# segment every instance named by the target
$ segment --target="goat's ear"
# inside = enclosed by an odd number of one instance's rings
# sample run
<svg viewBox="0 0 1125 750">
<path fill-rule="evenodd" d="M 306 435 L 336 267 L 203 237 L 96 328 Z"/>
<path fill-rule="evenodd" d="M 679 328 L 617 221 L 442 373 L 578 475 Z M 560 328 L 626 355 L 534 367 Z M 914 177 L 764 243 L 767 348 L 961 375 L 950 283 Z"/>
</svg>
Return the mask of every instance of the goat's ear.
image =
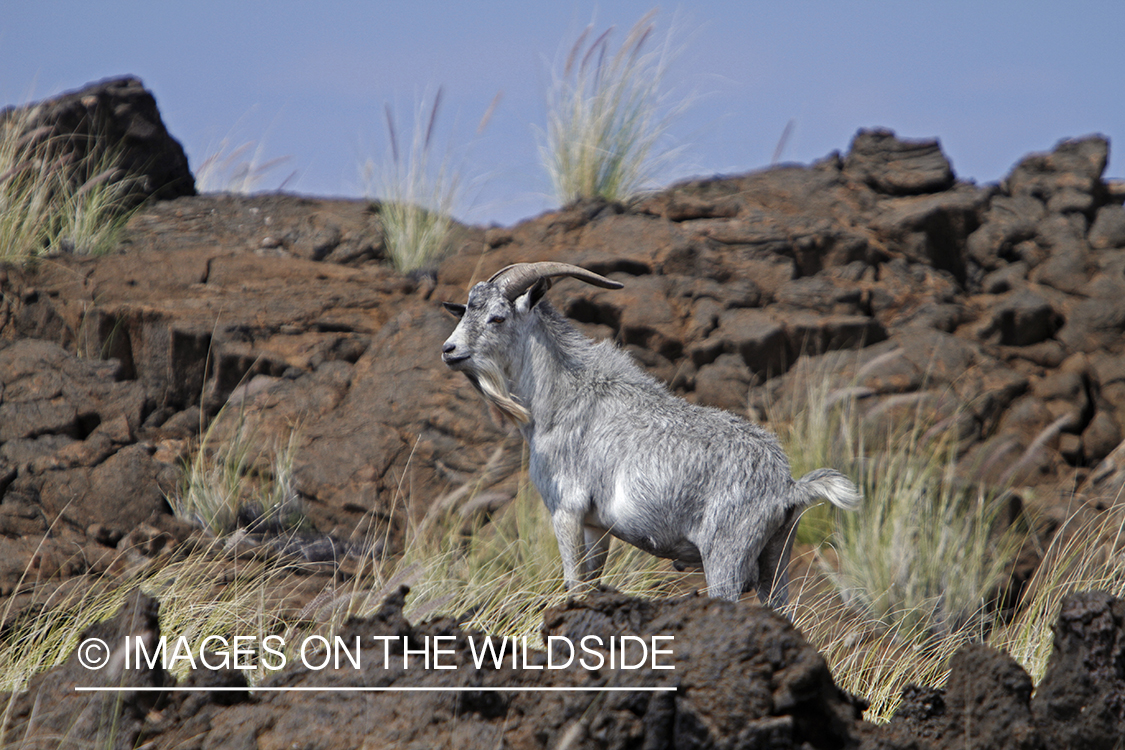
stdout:
<svg viewBox="0 0 1125 750">
<path fill-rule="evenodd" d="M 547 278 L 541 278 L 525 293 L 518 303 L 520 307 L 527 306 L 523 309 L 530 310 L 542 299 L 544 295 L 551 287 L 551 280 Z"/>
<path fill-rule="evenodd" d="M 466 306 L 464 305 L 448 302 L 443 302 L 443 307 L 451 314 L 459 319 L 463 317 L 466 311 Z"/>
</svg>

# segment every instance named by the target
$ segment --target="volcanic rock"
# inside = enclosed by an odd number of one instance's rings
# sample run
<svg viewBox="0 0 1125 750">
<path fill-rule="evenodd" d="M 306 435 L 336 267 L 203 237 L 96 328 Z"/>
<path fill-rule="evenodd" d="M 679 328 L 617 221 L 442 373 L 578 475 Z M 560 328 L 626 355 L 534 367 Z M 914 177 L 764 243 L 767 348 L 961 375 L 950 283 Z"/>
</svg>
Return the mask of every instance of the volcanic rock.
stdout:
<svg viewBox="0 0 1125 750">
<path fill-rule="evenodd" d="M 167 199 L 195 194 L 195 184 L 182 145 L 169 134 L 158 111 L 155 99 L 138 78 L 121 77 L 90 84 L 78 90 L 22 108 L 8 108 L 0 112 L 0 120 L 18 116 L 25 119 L 25 132 L 50 147 L 54 158 L 78 166 L 79 170 L 71 176 L 77 186 L 99 175 L 87 171 L 93 166 L 114 173 L 113 180 L 128 179 L 131 185 L 127 199 L 123 201 L 121 208 L 127 210 L 150 198 Z M 95 156 L 92 162 L 86 156 Z"/>
</svg>

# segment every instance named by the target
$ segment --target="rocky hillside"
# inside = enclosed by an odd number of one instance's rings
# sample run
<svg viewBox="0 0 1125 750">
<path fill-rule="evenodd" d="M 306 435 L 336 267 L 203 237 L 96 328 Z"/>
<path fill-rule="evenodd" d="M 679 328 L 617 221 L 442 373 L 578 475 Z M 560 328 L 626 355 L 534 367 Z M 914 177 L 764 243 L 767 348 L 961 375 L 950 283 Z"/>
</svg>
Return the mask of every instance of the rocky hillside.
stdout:
<svg viewBox="0 0 1125 750">
<path fill-rule="evenodd" d="M 527 649 L 516 662 L 475 664 L 469 642 L 483 638 L 447 619 L 414 625 L 402 617 L 404 592 L 397 593 L 372 618 L 349 620 L 339 632 L 346 642 L 387 638 L 388 648 L 365 651 L 358 670 L 348 663 L 313 670 L 296 663 L 262 682 L 263 691 L 249 692 L 242 672 L 200 667 L 182 684 L 158 668 L 87 670 L 73 653 L 63 665 L 35 677 L 28 690 L 8 699 L 8 735 L 22 747 L 155 747 L 237 749 L 410 747 L 663 749 L 684 748 L 780 748 L 878 750 L 1117 748 L 1125 728 L 1125 602 L 1096 592 L 1070 596 L 1055 627 L 1055 645 L 1047 674 L 1033 692 L 1030 676 L 1007 654 L 978 645 L 964 647 L 952 657 L 946 689 L 909 687 L 893 720 L 879 727 L 860 720 L 865 702 L 838 689 L 823 659 L 782 616 L 749 602 L 732 603 L 695 596 L 676 600 L 639 600 L 604 591 L 545 612 L 543 634 L 561 649 L 582 637 L 635 638 L 631 645 L 657 634 L 674 638 L 675 670 L 630 651 L 630 669 L 603 667 L 593 670 L 566 661 L 568 653 Z M 155 640 L 160 634 L 158 602 L 135 594 L 117 617 L 82 633 L 118 645 L 125 637 Z M 444 670 L 421 668 L 417 661 L 434 638 L 444 638 Z M 589 692 L 598 688 L 676 688 L 667 692 Z M 75 686 L 124 688 L 120 693 L 76 693 Z M 400 691 L 391 693 L 346 693 L 361 687 Z M 190 688 L 191 692 L 160 691 L 170 687 Z"/>
<path fill-rule="evenodd" d="M 0 592 L 18 613 L 33 594 L 114 572 L 123 555 L 158 557 L 199 533 L 172 514 L 167 499 L 202 424 L 228 403 L 246 412 L 262 445 L 275 444 L 299 424 L 295 484 L 310 525 L 307 541 L 286 553 L 332 561 L 375 536 L 399 546 L 406 517 L 457 497 L 471 483 L 499 505 L 514 494 L 521 452 L 519 438 L 493 422 L 467 382 L 444 368 L 438 352 L 453 323 L 438 302 L 463 300 L 470 285 L 513 261 L 556 260 L 580 265 L 625 283 L 619 292 L 562 282 L 550 293 L 555 305 L 593 337 L 611 338 L 684 398 L 766 418 L 768 405 L 803 398 L 810 375 L 854 398 L 872 424 L 922 412 L 963 441 L 959 470 L 966 480 L 1033 489 L 1038 513 L 1049 513 L 1059 487 L 1098 508 L 1112 502 L 1125 484 L 1125 189 L 1103 180 L 1109 144 L 1099 135 L 1060 142 L 1052 151 L 1023 158 L 1000 185 L 961 183 L 936 141 L 911 141 L 874 129 L 858 133 L 848 150 L 815 163 L 683 183 L 631 204 L 579 203 L 507 228 L 456 227 L 447 259 L 426 271 L 403 277 L 387 263 L 379 215 L 368 202 L 274 196 L 189 195 L 150 203 L 132 217 L 114 254 L 96 258 L 57 254 L 31 266 L 0 265 Z M 981 690 L 1012 709 L 1020 747 L 1052 746 L 1052 736 L 1027 704 L 1031 685 L 998 655 L 997 668 L 980 675 L 956 668 L 945 699 L 923 691 L 878 741 L 857 730 L 855 705 L 815 668 L 800 687 L 827 696 L 832 726 L 814 737 L 792 698 L 777 698 L 755 719 L 696 718 L 677 700 L 605 706 L 607 740 L 586 725 L 579 746 L 735 746 L 768 736 L 816 746 L 928 747 L 956 731 Z M 555 746 L 585 708 L 562 699 L 548 708 L 478 699 L 480 720 L 546 710 L 553 729 L 521 726 L 519 746 Z M 262 747 L 290 736 L 256 711 L 286 708 L 281 698 L 206 709 L 231 743 L 251 726 Z M 1112 654 L 1119 652 L 1120 603 L 1073 604 L 1089 614 Z M 137 94 L 130 83 L 63 100 L 113 110 L 113 96 Z M 1119 729 L 1125 676 L 1118 657 L 1107 657 L 1109 683 Z M 673 722 L 684 742 L 650 744 L 644 731 L 653 722 Z M 327 584 L 331 570 L 302 579 L 293 607 L 299 607 Z M 665 605 L 689 621 L 720 605 L 700 601 Z M 160 126 L 148 147 L 155 156 L 179 148 Z M 465 717 L 450 697 L 416 710 Z M 185 740 L 195 724 L 143 729 Z M 362 724 L 408 739 L 373 713 Z M 735 619 L 766 617 L 743 608 L 722 610 Z M 185 717 L 201 708 L 193 702 L 164 715 Z"/>
</svg>

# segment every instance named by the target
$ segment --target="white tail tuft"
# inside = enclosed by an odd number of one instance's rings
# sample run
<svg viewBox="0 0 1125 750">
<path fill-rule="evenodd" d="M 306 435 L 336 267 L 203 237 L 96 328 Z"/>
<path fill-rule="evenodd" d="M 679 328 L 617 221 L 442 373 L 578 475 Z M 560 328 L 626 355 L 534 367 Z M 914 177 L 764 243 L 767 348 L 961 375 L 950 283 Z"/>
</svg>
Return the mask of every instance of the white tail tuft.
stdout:
<svg viewBox="0 0 1125 750">
<path fill-rule="evenodd" d="M 851 511 L 857 510 L 862 502 L 862 495 L 854 483 L 838 471 L 830 469 L 817 469 L 801 478 L 796 484 L 796 496 L 801 504 L 807 504 L 819 498 L 823 498 L 840 508 Z"/>
</svg>

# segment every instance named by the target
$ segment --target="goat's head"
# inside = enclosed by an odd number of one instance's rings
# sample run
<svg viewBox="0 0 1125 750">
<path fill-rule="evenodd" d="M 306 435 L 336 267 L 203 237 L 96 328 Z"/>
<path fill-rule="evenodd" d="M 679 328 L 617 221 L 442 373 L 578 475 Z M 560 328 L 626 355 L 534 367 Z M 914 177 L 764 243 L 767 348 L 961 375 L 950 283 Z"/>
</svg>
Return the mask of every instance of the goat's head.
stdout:
<svg viewBox="0 0 1125 750">
<path fill-rule="evenodd" d="M 467 305 L 444 303 L 446 309 L 461 320 L 442 348 L 442 360 L 452 369 L 463 372 L 478 390 L 506 416 L 519 423 L 526 423 L 530 417 L 526 409 L 511 398 L 508 387 L 509 369 L 511 358 L 530 316 L 555 277 L 570 276 L 602 288 L 617 289 L 623 285 L 577 266 L 556 262 L 518 263 L 505 267 L 486 281 L 476 284 L 470 292 Z"/>
</svg>

